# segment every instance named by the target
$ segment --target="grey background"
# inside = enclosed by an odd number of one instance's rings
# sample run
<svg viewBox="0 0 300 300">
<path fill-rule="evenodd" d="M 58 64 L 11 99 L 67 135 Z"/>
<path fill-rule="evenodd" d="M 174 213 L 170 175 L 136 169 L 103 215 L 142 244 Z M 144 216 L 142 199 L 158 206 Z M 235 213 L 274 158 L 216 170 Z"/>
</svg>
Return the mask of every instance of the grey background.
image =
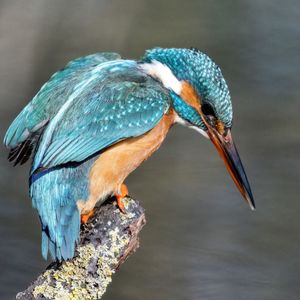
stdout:
<svg viewBox="0 0 300 300">
<path fill-rule="evenodd" d="M 141 235 L 141 249 L 125 263 L 115 276 L 104 299 L 257 299 L 299 299 L 300 290 L 299 187 L 300 172 L 299 153 L 300 105 L 299 98 L 300 2 L 296 0 L 279 1 L 245 0 L 184 1 L 92 0 L 26 0 L 0 0 L 0 134 L 1 140 L 9 124 L 51 74 L 74 58 L 100 51 L 116 51 L 129 58 L 139 58 L 146 49 L 156 46 L 171 47 L 197 47 L 211 56 L 220 66 L 231 90 L 235 116 L 233 133 L 250 180 L 257 204 L 257 212 L 251 212 L 242 200 L 211 143 L 195 132 L 179 126 L 174 127 L 160 150 L 127 180 L 131 195 L 141 201 L 147 212 L 148 223 Z M 0 299 L 12 299 L 16 292 L 25 288 L 47 264 L 40 256 L 40 226 L 36 212 L 31 207 L 27 184 L 28 166 L 13 168 L 6 160 L 7 152 L 2 145 L 0 159 Z"/>
</svg>

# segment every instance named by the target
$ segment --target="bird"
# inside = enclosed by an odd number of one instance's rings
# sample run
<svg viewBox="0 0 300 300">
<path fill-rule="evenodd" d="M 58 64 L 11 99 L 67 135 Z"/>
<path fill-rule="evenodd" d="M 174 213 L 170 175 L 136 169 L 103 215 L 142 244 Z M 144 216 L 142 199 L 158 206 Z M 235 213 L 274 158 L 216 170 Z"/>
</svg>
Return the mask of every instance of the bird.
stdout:
<svg viewBox="0 0 300 300">
<path fill-rule="evenodd" d="M 255 209 L 255 204 L 249 183 L 231 133 L 233 116 L 232 102 L 228 86 L 219 66 L 207 55 L 196 48 L 156 48 L 147 50 L 139 60 L 125 59 L 115 52 L 101 52 L 81 57 L 71 61 L 48 80 L 14 120 L 8 129 L 4 138 L 4 144 L 10 150 L 8 158 L 14 165 L 22 164 L 31 159 L 31 165 L 29 177 L 29 188 L 33 206 L 38 212 L 42 233 L 41 241 L 42 255 L 46 260 L 49 256 L 54 260 L 61 261 L 73 258 L 79 240 L 81 223 L 86 223 L 93 213 L 95 206 L 104 202 L 108 197 L 115 196 L 120 210 L 126 213 L 123 200 L 128 194 L 128 189 L 124 182 L 128 175 L 132 172 L 156 151 L 161 145 L 172 126 L 177 123 L 195 130 L 212 142 L 223 160 L 234 182 L 251 209 Z"/>
</svg>

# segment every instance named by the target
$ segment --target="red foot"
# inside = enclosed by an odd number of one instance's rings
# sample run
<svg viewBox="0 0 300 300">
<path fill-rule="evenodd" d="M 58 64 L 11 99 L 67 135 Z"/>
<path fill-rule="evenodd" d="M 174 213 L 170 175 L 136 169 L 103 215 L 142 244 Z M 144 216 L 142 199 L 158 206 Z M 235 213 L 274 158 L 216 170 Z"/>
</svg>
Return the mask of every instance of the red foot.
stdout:
<svg viewBox="0 0 300 300">
<path fill-rule="evenodd" d="M 82 214 L 81 217 L 81 223 L 86 224 L 90 218 L 91 217 L 94 215 L 94 209 L 92 209 L 89 213 L 85 214 Z"/>
<path fill-rule="evenodd" d="M 128 189 L 126 185 L 124 184 L 121 185 L 120 194 L 115 194 L 115 196 L 117 200 L 117 204 L 119 208 L 122 211 L 120 212 L 126 213 L 125 208 L 123 200 L 128 194 Z"/>
</svg>

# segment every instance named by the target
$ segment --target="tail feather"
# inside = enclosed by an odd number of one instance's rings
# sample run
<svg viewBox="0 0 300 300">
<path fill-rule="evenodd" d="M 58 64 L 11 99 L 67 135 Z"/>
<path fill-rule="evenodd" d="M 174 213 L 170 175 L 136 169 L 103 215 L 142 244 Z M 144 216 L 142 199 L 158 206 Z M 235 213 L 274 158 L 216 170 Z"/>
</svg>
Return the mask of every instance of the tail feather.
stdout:
<svg viewBox="0 0 300 300">
<path fill-rule="evenodd" d="M 31 180 L 31 188 L 30 188 L 33 206 L 38 210 L 42 226 L 42 256 L 46 259 L 49 253 L 53 259 L 64 260 L 74 257 L 75 247 L 79 240 L 80 234 L 80 214 L 76 203 L 78 199 L 88 199 L 88 179 L 89 171 L 95 159 L 93 158 L 77 166 L 60 166 L 62 167 L 46 170 L 32 175 Z"/>
<path fill-rule="evenodd" d="M 69 216 L 69 218 L 65 218 L 66 222 L 65 224 L 59 222 L 55 229 L 55 233 L 51 235 L 48 227 L 42 229 L 42 255 L 46 260 L 50 253 L 51 258 L 59 260 L 59 261 L 68 259 L 74 256 L 75 247 L 79 240 L 80 222 L 79 212 L 77 207 L 73 207 L 73 215 Z"/>
<path fill-rule="evenodd" d="M 42 228 L 41 244 L 42 256 L 45 258 L 43 259 L 47 259 L 49 248 L 49 234 L 47 233 L 45 228 Z"/>
</svg>

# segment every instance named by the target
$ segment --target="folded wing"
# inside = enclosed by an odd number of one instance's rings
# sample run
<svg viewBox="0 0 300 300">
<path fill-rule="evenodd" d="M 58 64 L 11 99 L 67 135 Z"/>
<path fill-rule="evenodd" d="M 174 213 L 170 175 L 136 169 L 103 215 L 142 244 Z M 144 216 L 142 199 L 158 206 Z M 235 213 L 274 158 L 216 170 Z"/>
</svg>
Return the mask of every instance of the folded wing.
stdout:
<svg viewBox="0 0 300 300">
<path fill-rule="evenodd" d="M 159 121 L 169 108 L 170 102 L 168 92 L 157 82 L 140 70 L 138 64 L 134 61 L 120 60 L 105 63 L 98 66 L 86 74 L 85 78 L 77 85 L 68 99 L 49 123 L 40 141 L 35 157 L 32 171 L 42 168 L 49 168 L 70 162 L 80 162 L 121 140 L 141 135 L 153 128 Z"/>
</svg>

